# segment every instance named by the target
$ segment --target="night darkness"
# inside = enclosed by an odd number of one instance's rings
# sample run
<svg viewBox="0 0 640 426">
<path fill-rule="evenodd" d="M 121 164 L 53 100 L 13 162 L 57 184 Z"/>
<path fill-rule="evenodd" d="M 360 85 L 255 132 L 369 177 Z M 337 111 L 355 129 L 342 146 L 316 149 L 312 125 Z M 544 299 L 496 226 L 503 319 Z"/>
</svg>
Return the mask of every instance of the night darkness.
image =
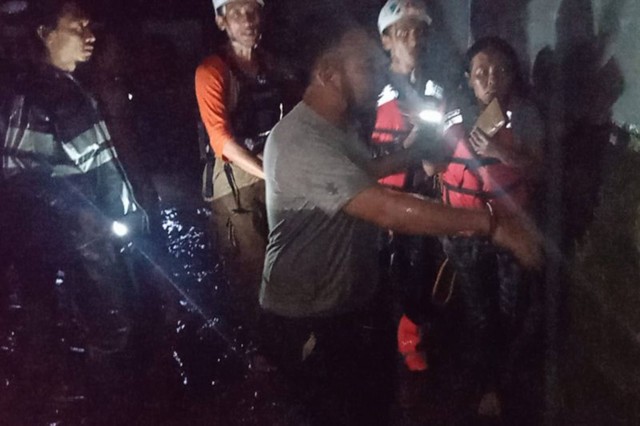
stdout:
<svg viewBox="0 0 640 426">
<path fill-rule="evenodd" d="M 281 376 L 256 369 L 256 345 L 234 306 L 242 304 L 249 311 L 258 298 L 249 289 L 236 287 L 225 274 L 225 265 L 210 238 L 214 213 L 202 196 L 202 174 L 207 158 L 202 149 L 208 142 L 197 105 L 193 73 L 204 58 L 222 48 L 227 36 L 216 28 L 211 0 L 83 0 L 93 17 L 97 41 L 91 62 L 80 65 L 74 75 L 97 102 L 138 200 L 149 214 L 149 240 L 120 248 L 131 255 L 127 269 L 144 271 L 143 278 L 128 290 L 136 327 L 134 341 L 113 364 L 86 371 L 84 342 L 68 337 L 82 334 L 82 323 L 70 319 L 78 309 L 65 285 L 65 272 L 56 270 L 46 288 L 26 286 L 11 261 L 12 242 L 0 246 L 0 425 L 44 424 L 67 425 L 303 425 L 299 408 Z M 437 75 L 451 91 L 469 95 L 464 72 L 464 53 L 473 38 L 497 34 L 513 44 L 528 75 L 525 93 L 541 109 L 546 134 L 543 178 L 535 189 L 536 222 L 545 236 L 547 261 L 529 295 L 536 300 L 534 340 L 527 358 L 515 370 L 517 387 L 508 397 L 508 421 L 495 424 L 617 426 L 640 424 L 640 310 L 640 238 L 640 56 L 638 52 L 640 5 L 636 0 L 428 0 L 434 20 L 422 66 Z M 398 371 L 392 374 L 393 400 L 389 404 L 393 425 L 477 425 L 470 401 L 477 396 L 462 365 L 462 306 L 454 291 L 452 304 L 433 307 L 429 340 L 422 343 L 433 355 L 433 369 L 422 375 L 407 372 L 398 353 L 392 353 Z M 305 47 L 299 26 L 311 10 L 345 11 L 377 35 L 375 24 L 383 0 L 266 0 L 262 44 L 291 75 L 290 100 L 299 100 L 303 77 L 297 63 Z M 3 241 L 18 241 L 28 233 L 38 234 L 28 219 L 12 217 L 13 208 L 0 197 L 0 216 L 22 221 Z M 401 316 L 397 304 L 387 300 L 396 321 Z M 3 61 L 0 78 L 14 70 Z M 0 115 L 0 137 L 7 121 Z M 398 284 L 387 276 L 389 290 Z"/>
</svg>

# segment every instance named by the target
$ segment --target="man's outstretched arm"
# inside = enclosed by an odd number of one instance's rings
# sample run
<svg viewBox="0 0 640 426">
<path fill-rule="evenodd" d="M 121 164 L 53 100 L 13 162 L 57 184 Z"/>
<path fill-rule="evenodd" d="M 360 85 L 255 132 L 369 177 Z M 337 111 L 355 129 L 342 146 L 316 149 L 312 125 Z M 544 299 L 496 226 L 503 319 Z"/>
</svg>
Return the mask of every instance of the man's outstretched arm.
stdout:
<svg viewBox="0 0 640 426">
<path fill-rule="evenodd" d="M 391 190 L 378 185 L 374 185 L 358 194 L 348 202 L 344 208 L 346 213 L 377 225 L 383 228 L 406 234 L 423 235 L 454 235 L 464 232 L 469 232 L 473 234 L 491 236 L 493 242 L 512 251 L 524 266 L 533 267 L 541 263 L 541 250 L 538 238 L 533 230 L 518 219 L 510 217 L 493 218 L 490 212 L 486 210 L 459 209 L 427 201 L 417 196 Z M 492 233 L 492 220 L 494 220 L 495 228 Z"/>
</svg>

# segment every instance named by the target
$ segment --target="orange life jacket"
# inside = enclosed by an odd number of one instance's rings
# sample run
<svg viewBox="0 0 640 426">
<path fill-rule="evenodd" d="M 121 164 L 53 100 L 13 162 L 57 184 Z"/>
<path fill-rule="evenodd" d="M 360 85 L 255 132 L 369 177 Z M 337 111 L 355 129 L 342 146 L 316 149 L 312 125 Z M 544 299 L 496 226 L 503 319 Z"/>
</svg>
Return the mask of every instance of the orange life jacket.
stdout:
<svg viewBox="0 0 640 426">
<path fill-rule="evenodd" d="M 402 143 L 410 132 L 412 126 L 407 118 L 402 112 L 398 104 L 397 93 L 395 96 L 391 92 L 391 86 L 387 86 L 382 94 L 377 111 L 375 128 L 372 134 L 372 141 L 373 147 L 380 156 L 397 150 L 402 149 Z M 379 180 L 380 184 L 397 188 L 404 188 L 406 181 L 406 173 L 403 172 L 385 177 Z"/>
<path fill-rule="evenodd" d="M 491 202 L 492 206 L 502 211 L 515 212 L 525 207 L 529 197 L 529 192 L 524 177 L 519 170 L 505 164 L 494 158 L 478 156 L 471 150 L 465 130 L 461 122 L 450 126 L 445 133 L 445 141 L 453 147 L 453 154 L 446 169 L 441 176 L 444 202 L 452 206 L 467 208 L 484 209 L 487 202 Z M 500 130 L 495 136 L 507 146 L 513 146 L 513 131 L 509 126 Z"/>
</svg>

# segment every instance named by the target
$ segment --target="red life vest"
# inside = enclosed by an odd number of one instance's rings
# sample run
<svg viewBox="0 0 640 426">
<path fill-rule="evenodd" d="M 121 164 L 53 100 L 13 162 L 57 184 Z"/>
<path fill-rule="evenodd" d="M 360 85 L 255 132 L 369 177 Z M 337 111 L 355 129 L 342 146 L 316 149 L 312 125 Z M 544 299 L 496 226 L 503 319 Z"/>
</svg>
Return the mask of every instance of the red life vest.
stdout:
<svg viewBox="0 0 640 426">
<path fill-rule="evenodd" d="M 455 149 L 446 170 L 441 175 L 444 202 L 452 206 L 467 208 L 484 209 L 486 202 L 491 202 L 492 206 L 502 211 L 515 212 L 525 207 L 529 197 L 529 192 L 524 178 L 518 170 L 502 163 L 498 159 L 479 156 L 472 152 L 462 122 L 452 125 L 445 133 L 445 141 Z M 496 135 L 507 146 L 513 146 L 513 130 L 508 127 L 500 130 Z"/>
<path fill-rule="evenodd" d="M 393 92 L 392 86 L 387 86 L 381 95 L 378 105 L 375 128 L 372 134 L 372 141 L 374 148 L 381 154 L 393 152 L 402 148 L 402 143 L 410 132 L 412 125 L 400 109 L 397 98 L 397 92 Z M 388 176 L 379 180 L 381 184 L 397 188 L 404 188 L 406 181 L 406 173 L 400 173 Z"/>
</svg>

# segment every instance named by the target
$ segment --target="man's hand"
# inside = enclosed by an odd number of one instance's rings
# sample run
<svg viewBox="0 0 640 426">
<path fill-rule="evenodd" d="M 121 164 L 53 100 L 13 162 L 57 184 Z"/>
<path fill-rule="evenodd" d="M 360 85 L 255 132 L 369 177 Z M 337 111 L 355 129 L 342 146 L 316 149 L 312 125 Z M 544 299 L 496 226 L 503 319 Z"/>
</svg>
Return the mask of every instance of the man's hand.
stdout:
<svg viewBox="0 0 640 426">
<path fill-rule="evenodd" d="M 541 170 L 543 154 L 540 148 L 541 142 L 526 144 L 513 144 L 509 147 L 499 140 L 496 136 L 490 137 L 480 129 L 476 127 L 471 133 L 469 137 L 469 145 L 479 156 L 495 158 L 508 166 L 520 169 L 525 176 L 530 179 L 538 176 Z"/>
<path fill-rule="evenodd" d="M 470 134 L 469 142 L 474 151 L 480 156 L 496 158 L 502 160 L 504 151 L 504 147 L 500 145 L 495 137 L 490 137 L 480 129 L 475 127 Z"/>
<path fill-rule="evenodd" d="M 418 135 L 418 127 L 414 125 L 412 129 L 408 135 L 405 139 L 402 144 L 405 149 L 412 147 L 414 144 Z"/>
<path fill-rule="evenodd" d="M 264 173 L 261 158 L 253 154 L 243 146 L 242 146 L 233 140 L 229 140 L 223 147 L 223 156 L 228 160 L 246 172 L 261 179 L 264 179 Z"/>
<path fill-rule="evenodd" d="M 543 261 L 542 244 L 542 237 L 533 223 L 533 222 L 518 216 L 499 216 L 497 220 L 496 228 L 493 237 L 493 242 L 498 245 L 512 251 L 515 256 L 524 267 L 531 269 L 536 269 L 540 267 Z"/>
</svg>

